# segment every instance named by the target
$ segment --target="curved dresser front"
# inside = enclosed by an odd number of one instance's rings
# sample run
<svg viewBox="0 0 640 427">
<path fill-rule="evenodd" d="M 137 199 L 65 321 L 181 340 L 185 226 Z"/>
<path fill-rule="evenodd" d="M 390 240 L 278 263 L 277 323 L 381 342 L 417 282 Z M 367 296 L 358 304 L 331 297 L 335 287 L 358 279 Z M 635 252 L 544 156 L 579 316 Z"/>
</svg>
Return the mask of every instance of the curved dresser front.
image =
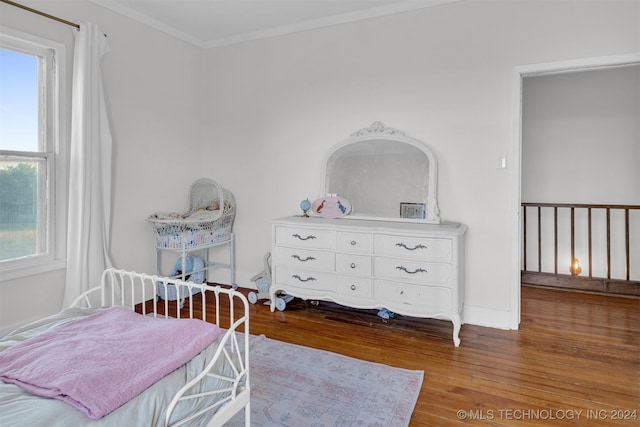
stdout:
<svg viewBox="0 0 640 427">
<path fill-rule="evenodd" d="M 291 216 L 272 221 L 272 284 L 270 289 L 271 311 L 275 310 L 276 295 L 281 292 L 304 299 L 333 301 L 346 306 L 365 309 L 384 308 L 401 315 L 429 318 L 448 318 L 453 324 L 453 340 L 456 347 L 460 344 L 459 333 L 462 322 L 461 316 L 464 300 L 464 235 L 467 227 L 459 223 L 434 224 L 405 222 Z"/>
</svg>

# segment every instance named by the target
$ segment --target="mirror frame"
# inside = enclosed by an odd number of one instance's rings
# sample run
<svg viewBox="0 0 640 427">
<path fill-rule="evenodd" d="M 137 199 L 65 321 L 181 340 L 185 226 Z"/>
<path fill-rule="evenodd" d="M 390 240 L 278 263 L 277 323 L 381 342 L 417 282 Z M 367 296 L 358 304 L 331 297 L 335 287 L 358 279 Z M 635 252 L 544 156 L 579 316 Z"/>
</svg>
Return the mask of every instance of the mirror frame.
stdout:
<svg viewBox="0 0 640 427">
<path fill-rule="evenodd" d="M 376 121 L 371 126 L 364 128 L 352 133 L 350 137 L 334 145 L 325 155 L 322 162 L 321 173 L 321 195 L 326 195 L 330 192 L 327 186 L 327 164 L 329 160 L 336 152 L 345 147 L 357 143 L 378 140 L 383 140 L 394 141 L 401 144 L 408 144 L 420 150 L 426 155 L 429 162 L 427 207 L 425 214 L 425 218 L 416 219 L 412 218 L 388 217 L 381 216 L 352 214 L 342 217 L 344 219 L 357 219 L 380 220 L 402 222 L 421 222 L 438 224 L 441 223 L 440 212 L 437 199 L 437 161 L 435 156 L 426 144 L 419 140 L 408 136 L 403 132 L 397 129 L 384 126 L 381 122 Z"/>
</svg>

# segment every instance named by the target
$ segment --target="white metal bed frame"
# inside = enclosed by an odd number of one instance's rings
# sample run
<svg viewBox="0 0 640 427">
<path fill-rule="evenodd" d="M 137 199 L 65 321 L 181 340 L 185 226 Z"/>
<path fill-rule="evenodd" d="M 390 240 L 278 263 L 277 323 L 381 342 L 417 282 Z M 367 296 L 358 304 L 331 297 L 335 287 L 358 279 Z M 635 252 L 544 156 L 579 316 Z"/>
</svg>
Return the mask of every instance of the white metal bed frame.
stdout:
<svg viewBox="0 0 640 427">
<path fill-rule="evenodd" d="M 157 317 L 169 317 L 169 301 L 158 302 L 158 286 L 177 286 L 185 286 L 188 290 L 185 300 L 188 304 L 188 316 L 182 315 L 180 309 L 172 310 L 178 318 L 195 318 L 207 321 L 206 307 L 212 303 L 206 301 L 205 295 L 214 296 L 215 312 L 215 324 L 220 325 L 221 294 L 228 296 L 230 326 L 219 339 L 219 345 L 214 356 L 203 371 L 180 389 L 173 398 L 167 409 L 164 425 L 168 427 L 178 427 L 209 411 L 215 412 L 206 427 L 220 427 L 244 407 L 245 413 L 245 426 L 250 427 L 249 337 L 249 304 L 245 296 L 236 290 L 188 282 L 175 278 L 170 278 L 119 270 L 111 268 L 104 271 L 100 286 L 91 289 L 82 294 L 72 303 L 70 307 L 97 307 L 124 306 L 134 310 L 136 305 L 141 303 L 142 314 Z M 207 406 L 172 424 L 169 423 L 173 411 L 181 401 L 225 393 L 230 393 L 227 397 Z M 227 382 L 229 386 L 200 393 L 191 393 L 190 389 L 205 378 L 213 378 Z M 235 373 L 232 377 L 222 376 L 213 369 L 217 361 L 224 357 Z M 202 303 L 202 317 L 194 316 L 193 303 L 199 299 Z M 242 310 L 237 319 L 233 302 L 241 302 Z M 153 300 L 152 310 L 147 310 L 145 301 Z M 192 294 L 192 288 L 201 289 L 200 293 Z M 164 314 L 158 311 L 164 306 Z M 243 336 L 239 338 L 237 332 L 242 332 Z"/>
</svg>

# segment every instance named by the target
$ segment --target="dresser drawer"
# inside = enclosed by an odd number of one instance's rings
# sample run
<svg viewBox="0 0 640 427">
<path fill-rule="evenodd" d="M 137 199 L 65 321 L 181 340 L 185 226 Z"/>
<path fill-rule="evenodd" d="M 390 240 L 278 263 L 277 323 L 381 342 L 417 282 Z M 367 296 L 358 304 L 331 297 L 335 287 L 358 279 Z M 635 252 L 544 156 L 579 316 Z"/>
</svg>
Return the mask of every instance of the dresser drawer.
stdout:
<svg viewBox="0 0 640 427">
<path fill-rule="evenodd" d="M 272 262 L 276 265 L 284 265 L 299 268 L 334 271 L 335 267 L 335 255 L 333 252 L 315 251 L 298 248 L 280 247 L 275 247 Z"/>
<path fill-rule="evenodd" d="M 375 235 L 375 254 L 403 258 L 407 258 L 429 260 L 447 261 L 452 259 L 452 250 L 453 244 L 451 239 L 428 238 L 382 235 Z"/>
<path fill-rule="evenodd" d="M 340 251 L 359 253 L 373 253 L 373 234 L 342 232 L 337 232 L 337 249 Z"/>
<path fill-rule="evenodd" d="M 282 268 L 276 267 L 275 272 L 275 280 L 280 284 L 314 290 L 318 290 L 335 292 L 336 286 L 336 276 L 332 273 L 309 271 L 292 268 Z"/>
<path fill-rule="evenodd" d="M 372 264 L 370 256 L 369 256 L 339 253 L 336 256 L 336 264 L 335 268 L 338 273 L 349 274 L 364 276 L 371 276 L 372 272 Z"/>
<path fill-rule="evenodd" d="M 381 257 L 374 257 L 374 275 L 377 277 L 393 278 L 423 283 L 447 285 L 452 283 L 453 265 L 445 263 L 433 263 L 402 259 L 397 259 Z"/>
<path fill-rule="evenodd" d="M 368 278 L 344 276 L 337 276 L 337 294 L 346 295 L 355 297 L 370 298 L 373 296 L 373 288 L 372 279 Z"/>
<path fill-rule="evenodd" d="M 446 313 L 450 311 L 452 304 L 452 299 L 451 290 L 447 288 L 437 287 L 422 286 L 383 280 L 375 280 L 374 287 L 375 298 L 379 301 L 387 301 L 414 306 L 418 307 L 419 312 L 423 310 L 425 314 L 432 314 L 439 311 Z"/>
<path fill-rule="evenodd" d="M 279 226 L 275 228 L 275 242 L 277 245 L 292 246 L 303 248 L 330 249 L 335 249 L 335 231 L 329 230 L 286 227 Z"/>
<path fill-rule="evenodd" d="M 460 343 L 459 335 L 464 299 L 464 236 L 467 226 L 455 223 L 429 224 L 376 220 L 310 217 L 304 218 L 298 215 L 274 220 L 272 224 L 272 291 L 309 300 L 326 300 L 350 307 L 368 308 L 383 307 L 402 316 L 449 318 L 453 324 L 453 341 L 457 347 Z"/>
</svg>

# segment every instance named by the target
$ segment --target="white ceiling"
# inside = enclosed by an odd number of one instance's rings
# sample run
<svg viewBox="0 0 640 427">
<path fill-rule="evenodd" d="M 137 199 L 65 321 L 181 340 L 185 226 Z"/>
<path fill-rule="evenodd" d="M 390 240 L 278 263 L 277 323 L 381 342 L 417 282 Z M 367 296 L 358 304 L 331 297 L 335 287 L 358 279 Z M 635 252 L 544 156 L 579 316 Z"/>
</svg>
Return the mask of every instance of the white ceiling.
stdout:
<svg viewBox="0 0 640 427">
<path fill-rule="evenodd" d="M 200 47 L 206 48 L 226 45 L 349 22 L 413 10 L 459 0 L 90 0 L 92 2 Z"/>
</svg>

